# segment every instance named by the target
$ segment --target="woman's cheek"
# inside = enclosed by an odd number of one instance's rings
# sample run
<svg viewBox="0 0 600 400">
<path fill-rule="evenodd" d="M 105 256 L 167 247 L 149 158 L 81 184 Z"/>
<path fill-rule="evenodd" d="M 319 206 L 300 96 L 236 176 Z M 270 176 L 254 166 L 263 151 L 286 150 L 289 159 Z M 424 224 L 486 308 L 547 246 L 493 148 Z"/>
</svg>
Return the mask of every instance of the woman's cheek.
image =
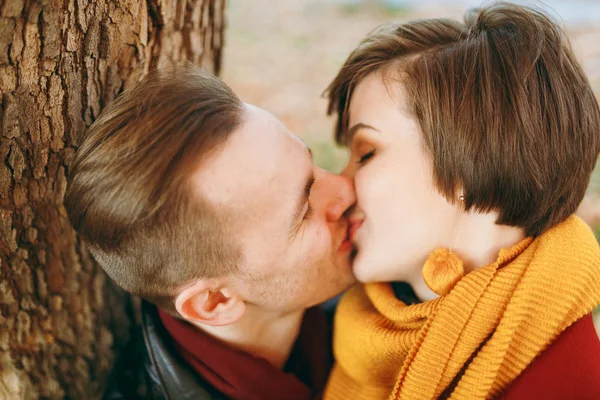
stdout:
<svg viewBox="0 0 600 400">
<path fill-rule="evenodd" d="M 371 163 L 366 167 L 365 167 L 356 174 L 355 181 L 355 188 L 357 197 L 358 205 L 366 212 L 369 207 L 374 203 L 376 204 L 382 201 L 381 197 L 386 195 L 385 185 L 383 185 L 385 178 L 383 174 L 386 171 L 378 171 L 377 165 L 375 163 Z"/>
<path fill-rule="evenodd" d="M 355 176 L 355 187 L 357 203 L 360 208 L 364 208 L 364 204 L 366 200 L 367 194 L 367 183 L 366 179 L 364 179 L 363 175 L 360 170 Z"/>
</svg>

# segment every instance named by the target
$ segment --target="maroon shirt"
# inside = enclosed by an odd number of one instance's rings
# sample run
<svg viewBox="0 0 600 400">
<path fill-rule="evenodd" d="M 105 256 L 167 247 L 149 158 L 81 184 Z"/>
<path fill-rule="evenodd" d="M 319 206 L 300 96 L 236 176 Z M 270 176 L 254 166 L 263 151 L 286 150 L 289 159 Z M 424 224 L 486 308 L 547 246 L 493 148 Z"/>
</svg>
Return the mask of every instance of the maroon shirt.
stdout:
<svg viewBox="0 0 600 400">
<path fill-rule="evenodd" d="M 325 316 L 320 308 L 315 307 L 306 311 L 299 335 L 284 370 L 280 370 L 265 360 L 240 350 L 234 349 L 190 324 L 159 311 L 160 318 L 173 340 L 175 347 L 185 360 L 200 376 L 205 381 L 220 392 L 234 400 L 306 400 L 319 398 L 325 386 L 332 362 L 328 325 Z"/>
<path fill-rule="evenodd" d="M 600 399 L 600 342 L 594 327 L 591 314 L 588 314 L 566 330 L 502 393 L 500 399 L 515 400 L 528 400 L 533 399 L 556 400 L 572 399 L 583 400 L 595 400 Z"/>
</svg>

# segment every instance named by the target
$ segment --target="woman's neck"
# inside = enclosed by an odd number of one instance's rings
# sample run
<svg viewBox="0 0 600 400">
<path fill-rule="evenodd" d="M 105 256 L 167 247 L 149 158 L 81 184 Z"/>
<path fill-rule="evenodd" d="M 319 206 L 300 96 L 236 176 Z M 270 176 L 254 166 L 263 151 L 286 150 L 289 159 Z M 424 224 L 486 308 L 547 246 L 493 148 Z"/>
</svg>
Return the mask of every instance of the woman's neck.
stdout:
<svg viewBox="0 0 600 400">
<path fill-rule="evenodd" d="M 496 224 L 498 217 L 497 212 L 484 214 L 474 213 L 469 213 L 464 215 L 464 221 L 461 225 L 458 232 L 454 251 L 463 261 L 466 273 L 495 262 L 501 249 L 509 248 L 521 242 L 526 236 L 522 228 Z"/>
<path fill-rule="evenodd" d="M 498 217 L 496 213 L 469 213 L 464 214 L 456 235 L 456 240 L 453 250 L 463 262 L 466 274 L 477 269 L 495 262 L 500 251 L 505 248 L 509 248 L 517 244 L 526 237 L 524 231 L 520 228 L 503 225 L 499 225 L 495 223 Z M 407 280 L 412 287 L 420 301 L 427 301 L 440 297 L 425 284 L 421 273 L 422 265 L 415 269 L 415 274 Z"/>
</svg>

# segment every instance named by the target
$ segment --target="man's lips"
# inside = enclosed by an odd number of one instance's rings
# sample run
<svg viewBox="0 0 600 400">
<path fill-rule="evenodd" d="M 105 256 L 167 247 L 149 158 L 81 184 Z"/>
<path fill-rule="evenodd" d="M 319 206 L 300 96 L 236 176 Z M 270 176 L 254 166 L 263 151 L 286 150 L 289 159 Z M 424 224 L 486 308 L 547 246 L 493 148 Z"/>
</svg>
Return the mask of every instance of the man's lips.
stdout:
<svg viewBox="0 0 600 400">
<path fill-rule="evenodd" d="M 349 251 L 353 249 L 353 237 L 357 230 L 359 229 L 363 222 L 362 218 L 361 220 L 350 221 L 348 225 L 347 232 L 346 236 L 340 246 L 339 251 Z"/>
<path fill-rule="evenodd" d="M 349 235 L 348 230 L 347 233 L 344 239 L 340 245 L 339 250 L 339 251 L 343 252 L 347 252 L 352 250 L 353 246 L 352 242 Z"/>
<path fill-rule="evenodd" d="M 354 237 L 354 236 L 358 230 L 362 225 L 364 221 L 364 219 L 360 219 L 356 220 L 350 220 L 349 224 L 348 233 L 349 240 L 352 241 Z"/>
</svg>

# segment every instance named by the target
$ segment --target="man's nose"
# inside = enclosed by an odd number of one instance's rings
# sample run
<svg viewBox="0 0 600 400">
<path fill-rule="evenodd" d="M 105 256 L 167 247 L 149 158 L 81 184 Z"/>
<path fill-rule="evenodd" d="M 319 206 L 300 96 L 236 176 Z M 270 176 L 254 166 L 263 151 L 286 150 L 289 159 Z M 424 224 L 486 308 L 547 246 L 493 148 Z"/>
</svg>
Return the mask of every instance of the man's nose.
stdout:
<svg viewBox="0 0 600 400">
<path fill-rule="evenodd" d="M 326 175 L 324 181 L 326 182 L 329 201 L 327 202 L 326 209 L 326 217 L 328 221 L 336 221 L 340 219 L 348 209 L 356 203 L 356 197 L 353 182 L 353 180 L 345 176 L 335 174 L 324 171 L 322 172 Z"/>
</svg>

